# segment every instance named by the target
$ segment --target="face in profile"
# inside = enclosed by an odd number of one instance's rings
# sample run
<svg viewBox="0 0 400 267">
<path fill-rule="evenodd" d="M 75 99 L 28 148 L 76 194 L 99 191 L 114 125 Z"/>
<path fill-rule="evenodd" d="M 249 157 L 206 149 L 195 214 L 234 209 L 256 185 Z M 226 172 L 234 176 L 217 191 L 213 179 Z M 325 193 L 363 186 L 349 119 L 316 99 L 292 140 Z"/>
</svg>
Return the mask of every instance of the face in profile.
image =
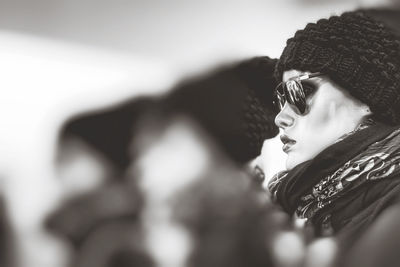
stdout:
<svg viewBox="0 0 400 267">
<path fill-rule="evenodd" d="M 306 105 L 305 110 L 302 114 L 294 104 L 286 102 L 278 114 L 275 119 L 275 124 L 281 129 L 281 138 L 283 145 L 283 150 L 287 154 L 286 167 L 289 170 L 297 165 L 313 158 L 344 135 L 354 130 L 370 112 L 368 106 L 362 103 L 353 97 L 345 90 L 331 80 L 327 76 L 323 75 L 301 81 L 305 89 Z M 283 82 L 295 79 L 301 75 L 310 73 L 296 70 L 284 71 L 283 78 Z"/>
</svg>

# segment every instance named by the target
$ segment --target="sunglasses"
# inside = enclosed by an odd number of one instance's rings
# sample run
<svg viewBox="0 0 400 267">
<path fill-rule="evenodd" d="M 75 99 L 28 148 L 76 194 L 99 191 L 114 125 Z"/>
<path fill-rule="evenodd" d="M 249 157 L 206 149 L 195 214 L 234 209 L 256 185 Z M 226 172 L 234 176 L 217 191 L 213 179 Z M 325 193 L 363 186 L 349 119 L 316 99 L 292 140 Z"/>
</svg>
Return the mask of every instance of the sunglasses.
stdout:
<svg viewBox="0 0 400 267">
<path fill-rule="evenodd" d="M 319 76 L 321 76 L 324 74 L 317 72 L 319 73 L 315 73 L 305 74 L 289 79 L 288 81 L 279 83 L 275 90 L 275 104 L 280 112 L 282 110 L 286 102 L 296 107 L 300 115 L 304 114 L 306 110 L 306 96 L 305 87 L 307 92 L 315 90 L 315 86 L 310 83 L 305 83 L 306 80 Z"/>
</svg>

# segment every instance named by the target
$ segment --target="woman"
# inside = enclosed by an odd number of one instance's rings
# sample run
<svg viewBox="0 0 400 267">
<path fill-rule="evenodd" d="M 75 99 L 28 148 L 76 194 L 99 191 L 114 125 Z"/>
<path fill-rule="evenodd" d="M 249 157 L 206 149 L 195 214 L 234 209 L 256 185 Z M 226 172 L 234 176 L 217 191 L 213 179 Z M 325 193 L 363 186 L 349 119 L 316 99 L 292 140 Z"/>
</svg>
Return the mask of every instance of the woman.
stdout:
<svg viewBox="0 0 400 267">
<path fill-rule="evenodd" d="M 275 175 L 269 184 L 269 189 L 274 200 L 280 204 L 286 212 L 305 221 L 307 226 L 314 230 L 316 236 L 336 236 L 341 244 L 340 248 L 344 253 L 359 237 L 368 233 L 383 221 L 387 220 L 388 210 L 395 208 L 400 209 L 400 109 L 400 43 L 398 38 L 390 27 L 371 17 L 368 11 L 355 11 L 310 23 L 302 30 L 297 31 L 294 37 L 289 39 L 275 70 L 276 79 L 283 81 L 276 89 L 280 112 L 275 119 L 276 125 L 281 129 L 283 149 L 287 154 L 286 171 Z"/>
</svg>

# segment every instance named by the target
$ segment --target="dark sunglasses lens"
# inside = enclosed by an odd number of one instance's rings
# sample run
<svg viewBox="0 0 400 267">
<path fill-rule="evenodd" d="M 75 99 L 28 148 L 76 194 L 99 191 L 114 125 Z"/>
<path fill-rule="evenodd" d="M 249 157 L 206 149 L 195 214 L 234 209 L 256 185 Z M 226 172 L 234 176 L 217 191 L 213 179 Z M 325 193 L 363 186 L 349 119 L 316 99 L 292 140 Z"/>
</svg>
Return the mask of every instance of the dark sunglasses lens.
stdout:
<svg viewBox="0 0 400 267">
<path fill-rule="evenodd" d="M 306 103 L 303 101 L 297 101 L 296 104 L 297 109 L 298 109 L 300 114 L 304 114 L 306 109 Z"/>
<path fill-rule="evenodd" d="M 305 96 L 302 85 L 300 81 L 294 80 L 292 80 L 287 82 L 285 87 L 284 88 L 287 101 L 291 104 L 296 107 L 299 113 L 300 114 L 304 114 L 306 107 Z"/>
<path fill-rule="evenodd" d="M 306 80 L 307 81 L 302 81 L 301 83 L 303 90 L 304 94 L 308 96 L 313 94 L 316 90 L 317 89 L 316 85 Z"/>
<path fill-rule="evenodd" d="M 278 111 L 282 110 L 285 104 L 286 100 L 283 88 L 283 84 L 282 83 L 278 85 L 275 90 L 275 95 L 274 104 Z"/>
</svg>

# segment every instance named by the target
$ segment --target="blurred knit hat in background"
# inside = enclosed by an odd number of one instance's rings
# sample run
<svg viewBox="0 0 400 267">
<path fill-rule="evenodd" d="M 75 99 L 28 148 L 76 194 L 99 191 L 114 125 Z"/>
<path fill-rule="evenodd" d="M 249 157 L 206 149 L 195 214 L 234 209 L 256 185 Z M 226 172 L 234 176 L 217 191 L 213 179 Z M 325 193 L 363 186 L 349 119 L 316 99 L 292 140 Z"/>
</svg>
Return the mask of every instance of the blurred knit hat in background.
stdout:
<svg viewBox="0 0 400 267">
<path fill-rule="evenodd" d="M 229 156 L 237 162 L 244 163 L 254 158 L 260 154 L 264 140 L 273 137 L 278 134 L 278 129 L 274 122 L 277 111 L 273 104 L 273 93 L 276 83 L 273 74 L 275 65 L 277 60 L 266 57 L 256 57 L 230 66 L 220 68 L 204 76 L 191 79 L 177 86 L 175 90 L 165 98 L 164 104 L 170 109 L 187 114 L 199 122 Z"/>
</svg>

